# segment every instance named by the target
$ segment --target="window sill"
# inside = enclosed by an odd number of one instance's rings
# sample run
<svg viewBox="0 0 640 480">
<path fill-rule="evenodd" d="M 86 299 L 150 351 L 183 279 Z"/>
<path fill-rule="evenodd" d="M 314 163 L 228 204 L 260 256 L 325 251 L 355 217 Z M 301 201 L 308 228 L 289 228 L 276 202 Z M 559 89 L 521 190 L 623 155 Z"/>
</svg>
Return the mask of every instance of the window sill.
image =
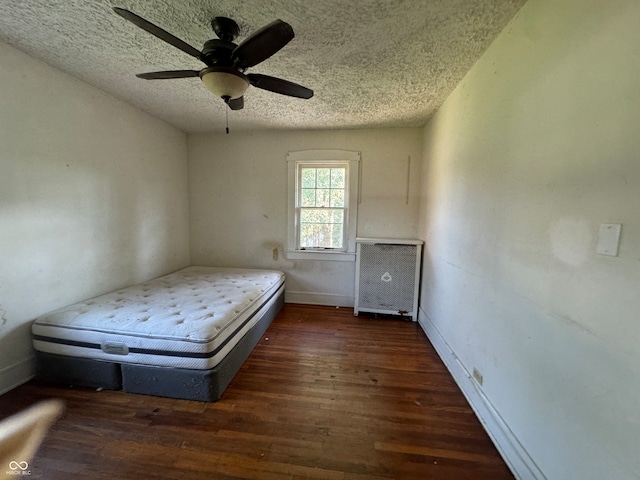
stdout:
<svg viewBox="0 0 640 480">
<path fill-rule="evenodd" d="M 355 262 L 356 256 L 355 252 L 339 252 L 315 250 L 287 250 L 286 254 L 288 259 L 299 260 L 312 260 L 335 261 L 346 261 Z"/>
</svg>

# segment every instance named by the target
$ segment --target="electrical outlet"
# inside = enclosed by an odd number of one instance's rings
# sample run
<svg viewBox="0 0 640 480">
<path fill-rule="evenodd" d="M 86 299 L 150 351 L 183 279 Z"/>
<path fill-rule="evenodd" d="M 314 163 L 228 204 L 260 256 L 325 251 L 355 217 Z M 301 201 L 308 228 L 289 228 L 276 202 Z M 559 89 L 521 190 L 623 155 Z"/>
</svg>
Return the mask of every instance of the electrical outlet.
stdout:
<svg viewBox="0 0 640 480">
<path fill-rule="evenodd" d="M 478 369 L 474 367 L 473 370 L 473 377 L 480 386 L 482 386 L 483 382 L 483 377 L 479 370 Z"/>
</svg>

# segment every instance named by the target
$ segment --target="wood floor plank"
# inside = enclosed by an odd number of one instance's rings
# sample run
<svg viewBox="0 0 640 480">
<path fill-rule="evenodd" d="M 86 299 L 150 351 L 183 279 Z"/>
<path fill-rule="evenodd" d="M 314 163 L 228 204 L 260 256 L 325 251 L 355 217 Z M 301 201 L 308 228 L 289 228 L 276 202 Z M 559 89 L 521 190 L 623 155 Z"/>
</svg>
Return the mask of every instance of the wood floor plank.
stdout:
<svg viewBox="0 0 640 480">
<path fill-rule="evenodd" d="M 0 397 L 0 417 L 4 418 L 44 398 L 60 398 L 67 404 L 64 416 L 54 425 L 30 466 L 31 478 L 53 480 L 75 478 L 114 479 L 156 479 L 365 480 L 447 480 L 466 479 L 509 480 L 513 477 L 419 326 L 412 322 L 354 316 L 351 309 L 286 304 L 218 403 L 207 403 L 89 389 L 59 387 L 30 382 Z"/>
</svg>

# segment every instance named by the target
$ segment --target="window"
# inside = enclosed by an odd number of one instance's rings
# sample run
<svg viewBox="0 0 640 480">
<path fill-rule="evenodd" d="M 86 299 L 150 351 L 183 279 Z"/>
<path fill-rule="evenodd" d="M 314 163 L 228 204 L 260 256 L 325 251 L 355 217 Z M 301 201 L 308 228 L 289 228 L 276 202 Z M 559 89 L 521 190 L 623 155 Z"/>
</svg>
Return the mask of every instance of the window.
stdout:
<svg viewBox="0 0 640 480">
<path fill-rule="evenodd" d="M 355 260 L 355 229 L 357 216 L 359 152 L 331 150 L 313 150 L 311 151 L 292 152 L 288 155 L 289 169 L 289 221 L 288 258 L 294 258 L 345 260 Z"/>
<path fill-rule="evenodd" d="M 297 195 L 298 201 L 296 206 L 299 210 L 299 248 L 304 249 L 308 248 L 343 249 L 346 243 L 344 237 L 344 214 L 346 210 L 345 194 L 348 165 L 317 166 L 306 166 L 302 163 L 298 168 L 298 184 Z"/>
</svg>

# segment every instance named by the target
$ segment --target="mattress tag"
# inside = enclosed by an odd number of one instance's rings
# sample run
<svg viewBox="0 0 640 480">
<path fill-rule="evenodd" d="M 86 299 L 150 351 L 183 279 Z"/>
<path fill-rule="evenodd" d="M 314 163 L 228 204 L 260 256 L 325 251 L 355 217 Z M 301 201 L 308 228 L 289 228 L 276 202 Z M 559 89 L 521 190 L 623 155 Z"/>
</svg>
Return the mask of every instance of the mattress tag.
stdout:
<svg viewBox="0 0 640 480">
<path fill-rule="evenodd" d="M 119 355 L 129 355 L 129 350 L 126 344 L 115 342 L 110 342 L 106 341 L 101 344 L 101 348 L 105 353 Z"/>
</svg>

